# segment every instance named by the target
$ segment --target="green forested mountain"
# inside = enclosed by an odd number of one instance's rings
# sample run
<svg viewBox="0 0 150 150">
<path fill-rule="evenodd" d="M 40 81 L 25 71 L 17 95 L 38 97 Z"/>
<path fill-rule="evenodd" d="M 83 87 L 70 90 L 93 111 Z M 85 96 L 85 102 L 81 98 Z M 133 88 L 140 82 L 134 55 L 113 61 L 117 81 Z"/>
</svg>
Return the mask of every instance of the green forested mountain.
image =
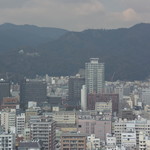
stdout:
<svg viewBox="0 0 150 150">
<path fill-rule="evenodd" d="M 53 28 L 43 27 L 39 27 L 32 25 L 16 25 L 8 23 L 6 23 L 1 25 L 0 26 L 0 52 L 12 50 L 14 50 L 18 48 L 23 49 L 21 48 L 31 47 L 35 47 L 40 44 L 46 42 L 50 41 L 55 40 L 61 36 L 65 33 L 67 32 L 67 31 L 63 29 Z"/>
<path fill-rule="evenodd" d="M 84 68 L 84 64 L 89 61 L 89 58 L 94 57 L 99 57 L 102 62 L 105 62 L 106 70 L 105 72 L 106 76 L 106 80 L 111 80 L 113 75 L 114 75 L 113 81 L 118 79 L 123 80 L 143 80 L 147 78 L 150 74 L 150 24 L 141 23 L 129 28 L 111 29 L 113 30 L 92 29 L 86 30 L 82 32 L 67 32 L 63 34 L 58 38 L 49 41 L 45 40 L 38 44 L 39 46 L 34 49 L 34 45 L 32 45 L 33 49 L 27 48 L 23 51 L 19 51 L 19 47 L 14 50 L 0 54 L 0 68 L 1 72 L 10 72 L 19 73 L 28 76 L 32 76 L 36 74 L 43 75 L 47 73 L 50 75 L 71 75 L 76 74 L 79 68 Z"/>
</svg>

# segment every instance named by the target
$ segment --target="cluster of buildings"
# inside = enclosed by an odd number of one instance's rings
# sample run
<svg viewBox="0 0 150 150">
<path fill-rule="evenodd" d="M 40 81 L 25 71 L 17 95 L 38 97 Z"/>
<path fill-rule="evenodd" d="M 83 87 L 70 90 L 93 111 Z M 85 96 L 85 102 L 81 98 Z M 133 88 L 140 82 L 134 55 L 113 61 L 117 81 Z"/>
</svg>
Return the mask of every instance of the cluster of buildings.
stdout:
<svg viewBox="0 0 150 150">
<path fill-rule="evenodd" d="M 91 58 L 89 62 L 85 64 L 85 70 L 81 69 L 76 76 L 58 77 L 49 77 L 47 74 L 46 77 L 41 77 L 37 76 L 36 79 L 25 79 L 16 84 L 2 79 L 0 81 L 0 150 L 150 150 L 150 81 L 145 81 L 126 82 L 122 81 L 108 82 L 105 81 L 105 67 L 104 63 L 100 63 L 98 58 Z"/>
</svg>

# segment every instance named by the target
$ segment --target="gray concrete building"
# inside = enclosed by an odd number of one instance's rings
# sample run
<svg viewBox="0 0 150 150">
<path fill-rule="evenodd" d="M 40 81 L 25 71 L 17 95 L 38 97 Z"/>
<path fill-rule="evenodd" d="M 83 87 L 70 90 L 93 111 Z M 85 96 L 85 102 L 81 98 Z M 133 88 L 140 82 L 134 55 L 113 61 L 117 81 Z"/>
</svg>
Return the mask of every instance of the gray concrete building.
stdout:
<svg viewBox="0 0 150 150">
<path fill-rule="evenodd" d="M 56 122 L 51 120 L 47 118 L 43 118 L 39 121 L 33 122 L 31 124 L 31 140 L 38 140 L 42 141 L 43 145 L 43 146 L 45 149 L 46 150 L 54 150 L 55 148 L 55 144 L 56 132 L 55 134 L 56 130 Z"/>
<path fill-rule="evenodd" d="M 20 88 L 20 99 L 21 107 L 23 108 L 27 108 L 28 103 L 29 101 L 33 101 L 37 102 L 38 106 L 39 105 L 44 101 L 46 101 L 47 93 L 47 86 L 45 81 L 34 79 L 36 80 L 25 80 L 21 83 Z"/>
<path fill-rule="evenodd" d="M 99 63 L 99 58 L 91 58 L 89 63 L 85 63 L 85 84 L 87 87 L 88 94 L 89 93 L 103 93 L 104 91 L 104 86 L 105 84 L 104 79 L 105 81 L 104 76 L 104 63 Z"/>
</svg>

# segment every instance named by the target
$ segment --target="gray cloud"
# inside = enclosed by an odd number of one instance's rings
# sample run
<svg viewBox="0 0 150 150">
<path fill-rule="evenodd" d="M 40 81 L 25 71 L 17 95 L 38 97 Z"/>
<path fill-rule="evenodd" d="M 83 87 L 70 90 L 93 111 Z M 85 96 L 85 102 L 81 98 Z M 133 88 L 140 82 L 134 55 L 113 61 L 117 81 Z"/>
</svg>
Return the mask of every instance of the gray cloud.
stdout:
<svg viewBox="0 0 150 150">
<path fill-rule="evenodd" d="M 13 8 L 19 8 L 24 6 L 29 0 L 0 0 L 0 9 Z"/>
<path fill-rule="evenodd" d="M 59 27 L 71 30 L 81 30 L 89 28 L 110 28 L 127 27 L 140 22 L 150 22 L 150 0 L 113 0 L 109 1 L 105 0 L 0 0 L 0 23 L 9 22 L 19 24 L 33 24 L 41 26 Z"/>
</svg>

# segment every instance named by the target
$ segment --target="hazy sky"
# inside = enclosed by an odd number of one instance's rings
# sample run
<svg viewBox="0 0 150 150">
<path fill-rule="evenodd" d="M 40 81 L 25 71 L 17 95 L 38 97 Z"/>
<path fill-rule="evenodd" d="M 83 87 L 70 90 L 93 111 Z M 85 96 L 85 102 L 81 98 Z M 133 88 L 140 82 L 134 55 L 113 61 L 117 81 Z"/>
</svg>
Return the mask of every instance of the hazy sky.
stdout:
<svg viewBox="0 0 150 150">
<path fill-rule="evenodd" d="M 17 24 L 32 24 L 40 26 L 55 27 L 62 28 L 70 30 L 80 31 L 89 28 L 109 28 L 128 27 L 133 25 L 137 23 L 146 22 L 150 22 L 150 0 L 0 0 L 0 24 L 7 22 Z"/>
</svg>

